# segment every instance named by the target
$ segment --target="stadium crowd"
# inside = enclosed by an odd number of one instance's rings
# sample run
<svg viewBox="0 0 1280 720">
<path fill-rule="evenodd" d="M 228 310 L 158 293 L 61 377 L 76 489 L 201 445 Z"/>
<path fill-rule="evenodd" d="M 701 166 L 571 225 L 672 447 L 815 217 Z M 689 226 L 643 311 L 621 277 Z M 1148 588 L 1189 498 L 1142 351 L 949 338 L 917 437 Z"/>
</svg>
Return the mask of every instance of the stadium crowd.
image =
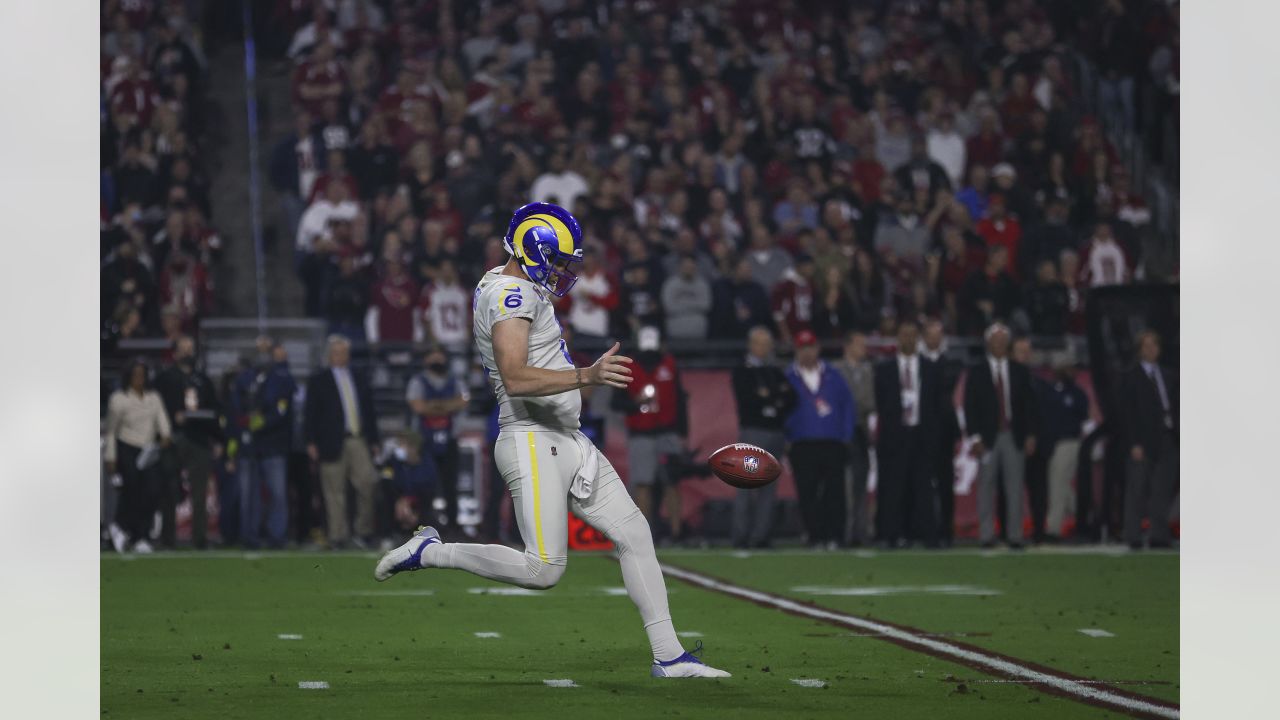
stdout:
<svg viewBox="0 0 1280 720">
<path fill-rule="evenodd" d="M 1031 488 L 1036 538 L 1063 533 L 1074 463 L 1084 426 L 1068 369 L 1056 367 L 1053 398 L 1026 373 L 1026 338 L 1080 335 L 1091 289 L 1149 279 L 1143 252 L 1153 232 L 1151 213 L 1103 131 L 1103 123 L 1140 127 L 1135 87 L 1157 85 L 1176 109 L 1178 5 L 1161 1 L 709 2 L 693 8 L 677 2 L 280 0 L 264 44 L 292 64 L 293 132 L 274 140 L 268 172 L 294 253 L 308 316 L 323 318 L 332 334 L 324 367 L 309 379 L 292 378 L 282 348 L 269 342 L 219 383 L 202 378 L 182 339 L 210 302 L 208 266 L 220 243 L 207 223 L 210 198 L 196 161 L 202 59 L 179 3 L 106 2 L 103 50 L 116 83 L 104 87 L 104 332 L 115 338 L 161 332 L 174 343 L 173 364 L 155 378 L 158 402 L 147 399 L 149 380 L 132 365 L 108 406 L 108 469 L 131 475 L 149 446 L 163 446 L 149 475 L 121 479 L 148 492 L 122 493 L 111 531 L 118 549 L 153 539 L 148 521 L 157 507 L 168 529 L 183 476 L 197 505 L 192 473 L 218 478 L 222 540 L 252 547 L 288 541 L 362 545 L 420 521 L 457 520 L 455 418 L 470 392 L 453 361 L 470 355 L 470 289 L 480 273 L 507 260 L 500 240 L 512 210 L 533 199 L 563 204 L 581 221 L 588 247 L 577 283 L 558 309 L 575 342 L 633 339 L 652 381 L 613 396 L 609 407 L 628 416 L 633 491 L 646 514 L 680 538 L 679 493 L 660 490 L 682 472 L 684 419 L 664 343 L 718 338 L 743 342 L 749 357 L 733 378 L 743 438 L 789 458 L 797 482 L 802 528 L 814 544 L 946 544 L 951 538 L 947 448 L 970 441 L 981 461 L 981 541 L 994 542 L 998 516 L 1011 544 L 1021 545 L 1023 487 Z M 425 366 L 405 390 L 410 432 L 386 443 L 360 372 L 346 372 L 352 343 L 420 343 Z M 1124 386 L 1145 404 L 1141 432 L 1160 460 L 1132 451 L 1135 509 L 1151 499 L 1152 517 L 1176 479 L 1175 399 L 1151 370 Z M 966 388 L 967 431 L 940 407 L 964 370 L 940 352 L 945 336 L 973 338 L 993 357 L 981 387 Z M 769 544 L 773 503 L 760 491 L 737 498 L 732 541 L 744 546 Z M 1087 112 L 1077 71 L 1082 56 L 1100 72 L 1097 114 Z M 864 498 L 873 453 L 882 479 L 873 518 Z M 1031 394 L 1071 406 L 1048 421 Z M 898 350 L 876 364 L 866 351 L 868 338 Z M 772 364 L 774 342 L 797 362 L 786 368 Z M 844 352 L 838 363 L 821 361 L 818 346 Z M 482 515 L 493 521 L 501 488 Z M 825 468 L 847 467 L 839 483 Z"/>
<path fill-rule="evenodd" d="M 205 138 L 207 69 L 200 26 L 203 2 L 153 2 L 149 0 L 102 0 L 101 9 L 100 127 L 101 131 L 100 191 L 101 323 L 103 350 L 109 350 L 121 339 L 164 337 L 170 341 L 196 330 L 198 320 L 213 308 L 213 265 L 223 241 L 210 223 L 212 200 L 201 149 Z"/>
<path fill-rule="evenodd" d="M 574 211 L 588 238 L 587 262 L 562 310 L 579 337 L 629 337 L 644 323 L 661 326 L 670 338 L 743 338 L 752 325 L 774 326 L 785 344 L 802 328 L 830 340 L 855 330 L 893 336 L 894 318 L 939 319 L 948 334 L 976 337 L 994 319 L 1041 337 L 1081 332 L 1089 289 L 1140 280 L 1152 216 L 1102 131 L 1098 116 L 1135 126 L 1135 83 L 1176 89 L 1178 7 L 1165 2 L 801 2 L 623 3 L 552 0 L 484 3 L 349 0 L 281 3 L 276 21 L 293 68 L 294 131 L 276 144 L 270 170 L 306 289 L 306 311 L 355 339 L 400 342 L 430 338 L 450 346 L 466 346 L 466 290 L 482 271 L 503 261 L 500 239 L 511 210 L 531 200 L 555 201 Z M 1098 115 L 1086 113 L 1076 69 L 1083 54 L 1098 70 Z"/>
</svg>

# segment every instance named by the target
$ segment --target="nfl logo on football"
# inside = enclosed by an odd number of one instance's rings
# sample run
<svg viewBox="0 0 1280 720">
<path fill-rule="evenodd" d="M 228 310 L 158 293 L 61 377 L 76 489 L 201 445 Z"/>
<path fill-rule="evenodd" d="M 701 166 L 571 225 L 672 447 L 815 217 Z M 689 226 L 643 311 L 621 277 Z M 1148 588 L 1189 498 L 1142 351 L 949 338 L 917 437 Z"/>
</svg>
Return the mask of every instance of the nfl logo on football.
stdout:
<svg viewBox="0 0 1280 720">
<path fill-rule="evenodd" d="M 743 460 L 743 466 L 745 471 L 749 473 L 756 473 L 759 468 L 759 458 L 752 456 L 746 456 Z"/>
</svg>

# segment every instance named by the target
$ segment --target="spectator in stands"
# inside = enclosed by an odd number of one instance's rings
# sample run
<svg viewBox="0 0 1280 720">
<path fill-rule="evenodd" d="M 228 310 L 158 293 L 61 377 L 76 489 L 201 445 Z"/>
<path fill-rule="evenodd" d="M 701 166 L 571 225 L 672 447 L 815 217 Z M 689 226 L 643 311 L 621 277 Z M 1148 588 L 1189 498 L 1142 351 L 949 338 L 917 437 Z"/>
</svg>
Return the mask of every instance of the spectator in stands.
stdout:
<svg viewBox="0 0 1280 720">
<path fill-rule="evenodd" d="M 529 201 L 546 202 L 558 204 L 564 207 L 572 207 L 579 197 L 585 195 L 591 190 L 583 176 L 567 167 L 568 149 L 562 145 L 552 150 L 549 161 L 549 170 L 537 177 L 529 191 Z"/>
<path fill-rule="evenodd" d="M 784 423 L 796 405 L 795 390 L 775 360 L 772 334 L 766 326 L 754 326 L 747 334 L 747 354 L 743 364 L 733 369 L 732 382 L 739 424 L 739 440 L 762 448 L 779 458 L 783 458 L 786 442 Z M 738 489 L 733 508 L 732 542 L 738 549 L 770 547 L 773 526 L 776 488 L 774 483 L 752 490 Z"/>
<path fill-rule="evenodd" d="M 623 267 L 620 294 L 619 310 L 622 317 L 624 330 L 635 333 L 641 327 L 651 325 L 656 326 L 661 324 L 663 304 L 661 300 L 662 285 L 657 280 L 654 274 L 657 264 L 648 260 L 647 249 L 641 259 L 634 259 Z M 643 241 L 637 240 L 642 249 Z"/>
<path fill-rule="evenodd" d="M 658 517 L 656 504 L 660 497 L 665 507 L 669 538 L 684 540 L 681 498 L 676 484 L 680 479 L 670 471 L 683 455 L 688 430 L 686 401 L 675 357 L 662 349 L 660 331 L 653 327 L 643 327 L 637 333 L 637 352 L 632 368 L 632 381 L 625 392 L 613 393 L 613 408 L 626 414 L 629 480 L 636 503 L 658 535 Z"/>
<path fill-rule="evenodd" d="M 1008 250 L 1002 245 L 997 245 L 989 249 L 986 263 L 983 269 L 968 276 L 960 294 L 960 314 L 959 331 L 965 335 L 977 335 L 993 322 L 1011 318 L 1021 299 L 1019 286 L 1007 270 L 1008 264 Z"/>
<path fill-rule="evenodd" d="M 808 542 L 812 547 L 834 549 L 845 537 L 846 508 L 843 473 L 834 473 L 831 469 L 844 467 L 846 448 L 853 438 L 857 414 L 851 392 L 838 371 L 818 358 L 820 350 L 816 336 L 808 329 L 799 329 L 794 336 L 796 360 L 785 372 L 798 397 L 796 407 L 786 420 L 785 427 L 790 448 L 788 453 L 795 478 L 803 522 Z"/>
<path fill-rule="evenodd" d="M 166 464 L 161 497 L 162 528 L 161 543 L 167 547 L 174 547 L 176 535 L 175 510 L 184 477 L 190 492 L 192 532 L 191 536 L 193 547 L 203 550 L 207 545 L 207 489 L 213 461 L 221 457 L 223 432 L 220 422 L 222 408 L 217 391 L 210 378 L 197 366 L 194 340 L 189 336 L 180 336 L 175 344 L 173 363 L 158 375 L 156 385 L 173 427 L 173 459 Z"/>
<path fill-rule="evenodd" d="M 924 258 L 932 243 L 929 229 L 926 225 L 917 205 L 910 195 L 902 192 L 894 204 L 892 211 L 882 213 L 875 230 L 874 247 L 885 266 L 903 265 L 913 274 L 924 268 Z"/>
<path fill-rule="evenodd" d="M 979 538 L 984 547 L 993 547 L 995 539 L 996 484 L 998 477 L 1002 482 L 1006 504 L 1005 534 L 1012 549 L 1023 548 L 1023 494 L 1026 458 L 1036 451 L 1035 429 L 1038 425 L 1038 414 L 1028 368 L 1008 358 L 1011 336 L 1008 326 L 995 322 L 983 333 L 987 351 L 983 359 L 970 367 L 966 376 L 964 395 L 965 422 L 973 445 L 973 452 L 980 462 L 978 493 Z"/>
<path fill-rule="evenodd" d="M 379 442 L 379 434 L 371 390 L 366 381 L 350 367 L 351 341 L 341 335 L 331 335 L 327 341 L 328 366 L 317 370 L 308 380 L 304 432 L 307 442 L 307 451 L 313 462 L 318 463 L 326 511 L 330 547 L 339 548 L 352 544 L 362 548 L 373 535 L 376 480 L 372 457 Z M 352 537 L 346 502 L 348 488 L 354 488 L 356 497 L 354 532 Z"/>
<path fill-rule="evenodd" d="M 662 288 L 661 300 L 666 312 L 666 336 L 671 339 L 686 340 L 704 340 L 708 334 L 708 317 L 712 307 L 712 291 L 707 279 L 699 273 L 696 257 L 690 254 L 681 255 L 678 272 L 667 279 Z"/>
<path fill-rule="evenodd" d="M 956 195 L 956 200 L 966 207 L 973 222 L 978 222 L 986 216 L 990 190 L 988 169 L 985 165 L 975 164 L 969 168 L 969 181 Z"/>
<path fill-rule="evenodd" d="M 413 428 L 421 436 L 420 457 L 437 498 L 443 498 L 445 505 L 442 521 L 429 511 L 430 506 L 420 508 L 420 515 L 430 517 L 451 532 L 457 525 L 457 478 L 459 466 L 459 453 L 453 416 L 466 408 L 470 398 L 465 383 L 450 372 L 448 356 L 443 347 L 433 344 L 424 355 L 424 369 L 410 379 L 406 389 L 406 400 L 414 418 Z"/>
<path fill-rule="evenodd" d="M 846 474 L 846 490 L 849 499 L 847 543 L 856 547 L 871 541 L 874 529 L 868 505 L 867 493 L 870 465 L 871 432 L 869 424 L 876 411 L 876 401 L 874 383 L 874 368 L 868 357 L 866 335 L 860 332 L 850 332 L 845 339 L 843 358 L 835 364 L 851 391 L 857 411 L 857 419 L 852 440 L 849 444 Z"/>
<path fill-rule="evenodd" d="M 301 216 L 297 232 L 296 257 L 297 268 L 306 290 L 306 310 L 309 315 L 320 315 L 324 309 L 334 255 L 341 249 L 341 242 L 351 234 L 351 223 L 361 219 L 360 209 L 357 203 L 347 197 L 347 187 L 341 183 L 334 183 L 327 186 L 325 196 L 313 202 Z"/>
<path fill-rule="evenodd" d="M 365 321 L 369 305 L 369 281 L 365 273 L 360 270 L 357 265 L 358 259 L 352 252 L 347 252 L 342 254 L 338 262 L 338 275 L 330 285 L 327 306 L 325 310 L 330 334 L 341 334 L 362 342 L 366 340 Z M 338 223 L 345 224 L 345 220 Z"/>
<path fill-rule="evenodd" d="M 1040 263 L 1048 261 L 1056 265 L 1063 251 L 1076 248 L 1077 244 L 1075 236 L 1069 225 L 1069 204 L 1066 198 L 1054 195 L 1047 198 L 1043 221 L 1031 226 L 1022 237 L 1019 254 L 1020 272 L 1022 277 L 1031 277 L 1039 272 Z"/>
<path fill-rule="evenodd" d="M 939 114 L 938 124 L 927 132 L 926 145 L 929 159 L 945 171 L 949 188 L 959 188 L 963 179 L 963 174 L 967 163 L 966 150 L 966 141 L 956 128 L 954 114 L 948 109 Z"/>
<path fill-rule="evenodd" d="M 782 279 L 774 288 L 771 300 L 774 324 L 778 329 L 782 343 L 793 344 L 794 336 L 802 330 L 813 331 L 815 296 L 814 286 L 816 267 L 812 257 L 805 253 L 797 256 L 795 266 L 787 270 Z"/>
<path fill-rule="evenodd" d="M 770 294 L 783 276 L 792 267 L 793 261 L 786 251 L 777 247 L 773 237 L 762 222 L 752 226 L 750 231 L 751 243 L 747 255 L 751 265 L 752 278 Z"/>
<path fill-rule="evenodd" d="M 471 293 L 460 284 L 455 264 L 450 260 L 444 259 L 439 262 L 434 281 L 423 287 L 418 305 L 420 331 L 415 331 L 414 337 L 416 341 L 427 339 L 443 347 L 453 357 L 469 354 L 471 337 Z"/>
<path fill-rule="evenodd" d="M 976 224 L 975 230 L 985 242 L 989 250 L 998 246 L 1006 250 L 1006 265 L 1003 270 L 1016 280 L 1020 280 L 1019 265 L 1019 254 L 1022 231 L 1021 225 L 1017 218 L 1010 216 L 1007 212 L 1004 195 L 1000 193 L 991 193 L 986 216 Z"/>
<path fill-rule="evenodd" d="M 289 238 L 297 238 L 299 222 L 308 201 L 312 196 L 312 188 L 325 160 L 322 154 L 323 142 L 318 133 L 314 131 L 311 114 L 304 110 L 300 110 L 295 113 L 293 132 L 278 142 L 272 150 L 269 169 L 270 180 L 280 199 L 285 232 Z"/>
<path fill-rule="evenodd" d="M 370 342 L 406 343 L 413 340 L 415 307 L 420 296 L 418 287 L 406 269 L 403 261 L 404 253 L 387 243 L 384 253 L 382 271 L 372 288 L 370 308 L 374 317 L 368 326 L 372 332 L 369 337 Z M 394 233 L 389 233 L 384 239 L 384 243 L 395 238 Z"/>
<path fill-rule="evenodd" d="M 103 313 L 112 318 L 136 310 L 141 321 L 143 315 L 154 310 L 155 286 L 152 274 L 138 258 L 138 245 L 130 236 L 124 235 L 116 247 L 114 254 L 108 257 L 101 275 L 101 300 Z"/>
<path fill-rule="evenodd" d="M 194 332 L 198 321 L 213 304 L 213 291 L 212 282 L 204 265 L 186 253 L 177 252 L 169 254 L 159 277 L 159 300 L 162 310 L 176 310 L 182 329 L 186 332 Z"/>
<path fill-rule="evenodd" d="M 118 553 L 130 548 L 135 552 L 144 554 L 152 552 L 150 533 L 158 495 L 157 462 L 161 447 L 170 445 L 171 427 L 160 396 L 150 386 L 148 366 L 140 360 L 128 364 L 123 375 L 121 387 L 112 393 L 108 401 L 105 433 L 106 439 L 105 458 L 107 474 L 114 477 L 119 472 L 119 481 L 112 483 L 120 488 L 114 524 L 110 527 L 113 543 Z"/>
<path fill-rule="evenodd" d="M 1128 283 L 1131 275 L 1131 266 L 1126 251 L 1116 240 L 1111 223 L 1104 221 L 1096 224 L 1094 232 L 1084 249 L 1082 281 L 1091 288 Z"/>
<path fill-rule="evenodd" d="M 941 439 L 941 426 L 949 398 L 944 394 L 938 365 L 919 356 L 919 326 L 909 318 L 899 322 L 897 333 L 897 353 L 877 364 L 874 381 L 875 405 L 879 419 L 876 446 L 878 464 L 877 519 L 878 538 L 884 547 L 901 548 L 918 541 L 926 547 L 937 547 L 936 449 Z"/>
<path fill-rule="evenodd" d="M 569 301 L 568 320 L 578 338 L 602 342 L 610 336 L 609 314 L 618 304 L 617 288 L 600 263 L 601 247 L 587 248 L 579 277 L 567 297 Z"/>
<path fill-rule="evenodd" d="M 768 329 L 772 324 L 772 313 L 769 295 L 761 285 L 753 279 L 751 260 L 745 256 L 739 256 L 733 261 L 732 272 L 716 280 L 713 286 L 713 304 L 711 314 L 711 333 L 712 337 L 735 338 L 747 337 L 749 329 L 762 326 Z"/>
<path fill-rule="evenodd" d="M 917 190 L 926 191 L 926 197 L 932 198 L 940 190 L 951 190 L 950 182 L 946 169 L 930 157 L 926 137 L 914 134 L 910 141 L 910 159 L 895 170 L 894 175 L 900 193 L 906 196 L 914 195 Z"/>
<path fill-rule="evenodd" d="M 1141 523 L 1145 515 L 1150 524 L 1149 543 L 1150 548 L 1166 548 L 1170 546 L 1169 520 L 1172 500 L 1179 477 L 1180 394 L 1178 374 L 1171 368 L 1160 364 L 1161 338 L 1155 331 L 1141 332 L 1136 339 L 1138 362 L 1124 373 L 1121 382 L 1122 436 L 1121 447 L 1127 448 L 1128 462 L 1125 484 L 1124 523 L 1125 539 L 1132 549 L 1141 549 L 1143 540 Z"/>
<path fill-rule="evenodd" d="M 1063 538 L 1066 518 L 1075 516 L 1076 508 L 1074 483 L 1077 473 L 1078 457 L 1086 423 L 1089 419 L 1089 399 L 1074 381 L 1075 369 L 1068 353 L 1059 353 L 1053 363 L 1054 376 L 1047 393 L 1041 400 L 1042 439 L 1048 454 L 1047 482 L 1048 486 L 1048 500 L 1045 527 L 1046 541 L 1057 542 Z"/>
<path fill-rule="evenodd" d="M 1031 331 L 1037 335 L 1058 337 L 1066 334 L 1070 299 L 1066 286 L 1059 280 L 1055 264 L 1050 260 L 1044 260 L 1038 265 L 1035 283 L 1028 289 L 1025 304 L 1029 318 Z"/>
<path fill-rule="evenodd" d="M 258 356 L 236 378 L 228 404 L 228 426 L 238 441 L 236 462 L 239 487 L 240 543 L 251 550 L 260 546 L 262 529 L 265 519 L 267 543 L 270 547 L 281 548 L 285 544 L 289 518 L 287 494 L 287 461 L 293 430 L 293 402 L 296 384 L 286 363 L 277 363 L 272 354 L 270 339 L 260 338 Z M 264 509 L 264 494 L 268 505 Z"/>
</svg>

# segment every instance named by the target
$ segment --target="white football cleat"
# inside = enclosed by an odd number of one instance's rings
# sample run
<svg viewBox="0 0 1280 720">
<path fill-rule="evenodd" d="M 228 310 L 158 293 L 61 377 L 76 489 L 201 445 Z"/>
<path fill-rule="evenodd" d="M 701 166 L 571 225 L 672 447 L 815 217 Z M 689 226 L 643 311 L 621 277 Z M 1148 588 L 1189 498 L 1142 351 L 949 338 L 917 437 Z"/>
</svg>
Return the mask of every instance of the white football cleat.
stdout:
<svg viewBox="0 0 1280 720">
<path fill-rule="evenodd" d="M 421 562 L 423 551 L 429 544 L 441 544 L 439 533 L 432 527 L 424 525 L 404 544 L 387 552 L 377 563 L 374 574 L 375 580 L 382 582 L 401 572 L 412 571 L 423 569 Z"/>
<path fill-rule="evenodd" d="M 706 665 L 696 657 L 687 651 L 680 656 L 670 661 L 660 662 L 655 659 L 651 667 L 651 676 L 655 678 L 687 678 L 691 677 L 710 678 L 724 678 L 731 677 L 730 673 Z"/>
</svg>

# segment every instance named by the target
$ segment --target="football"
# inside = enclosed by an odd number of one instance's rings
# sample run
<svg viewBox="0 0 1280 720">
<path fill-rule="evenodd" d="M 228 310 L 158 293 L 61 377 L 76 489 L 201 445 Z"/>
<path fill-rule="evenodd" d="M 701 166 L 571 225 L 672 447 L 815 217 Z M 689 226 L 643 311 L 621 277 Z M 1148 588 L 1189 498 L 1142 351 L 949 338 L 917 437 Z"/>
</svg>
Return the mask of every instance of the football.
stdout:
<svg viewBox="0 0 1280 720">
<path fill-rule="evenodd" d="M 743 443 L 735 443 L 721 448 L 710 455 L 708 459 L 709 466 L 713 473 L 726 483 L 737 488 L 750 489 L 761 487 L 775 481 L 781 473 L 781 467 L 777 459 L 769 452 L 757 446 Z"/>
</svg>

